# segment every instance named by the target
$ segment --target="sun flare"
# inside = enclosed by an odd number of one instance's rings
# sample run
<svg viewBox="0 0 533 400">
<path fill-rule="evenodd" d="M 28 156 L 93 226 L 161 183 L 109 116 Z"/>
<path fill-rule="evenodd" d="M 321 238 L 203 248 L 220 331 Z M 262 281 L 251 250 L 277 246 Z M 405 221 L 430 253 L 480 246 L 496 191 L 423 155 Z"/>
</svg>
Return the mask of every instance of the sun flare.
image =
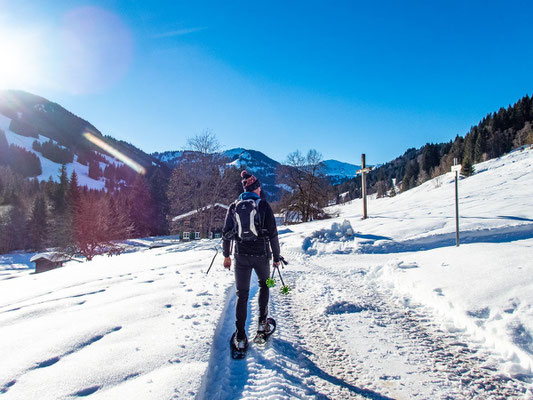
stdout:
<svg viewBox="0 0 533 400">
<path fill-rule="evenodd" d="M 38 78 L 37 73 L 38 63 L 35 57 L 38 50 L 36 42 L 31 34 L 18 31 L 0 28 L 0 88 L 12 88 L 25 87 L 34 84 Z"/>
</svg>

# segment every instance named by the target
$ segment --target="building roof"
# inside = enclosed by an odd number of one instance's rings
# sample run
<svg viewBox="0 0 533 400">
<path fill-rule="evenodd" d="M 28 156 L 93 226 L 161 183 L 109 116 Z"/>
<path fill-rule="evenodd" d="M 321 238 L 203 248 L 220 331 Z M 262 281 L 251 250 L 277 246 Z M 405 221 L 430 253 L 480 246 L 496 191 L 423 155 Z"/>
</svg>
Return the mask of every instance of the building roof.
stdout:
<svg viewBox="0 0 533 400">
<path fill-rule="evenodd" d="M 174 222 L 189 217 L 199 212 L 200 211 L 204 211 L 211 208 L 218 207 L 216 206 L 221 207 L 225 209 L 229 209 L 229 206 L 219 203 L 214 203 L 216 204 L 209 205 L 204 207 L 199 210 L 193 210 L 189 212 L 182 214 L 172 218 L 173 223 Z"/>
<path fill-rule="evenodd" d="M 30 262 L 34 262 L 41 259 L 45 259 L 51 262 L 63 262 L 71 260 L 71 257 L 63 253 L 53 252 L 46 252 L 42 253 L 39 253 L 33 256 L 30 260 Z"/>
</svg>

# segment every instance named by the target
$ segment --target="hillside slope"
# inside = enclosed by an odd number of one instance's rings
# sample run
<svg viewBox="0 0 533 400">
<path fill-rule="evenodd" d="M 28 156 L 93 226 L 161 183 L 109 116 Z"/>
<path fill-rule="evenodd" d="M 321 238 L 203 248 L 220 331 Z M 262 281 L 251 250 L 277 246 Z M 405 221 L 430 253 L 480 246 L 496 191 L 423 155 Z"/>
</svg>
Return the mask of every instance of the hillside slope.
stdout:
<svg viewBox="0 0 533 400">
<path fill-rule="evenodd" d="M 89 142 L 84 135 L 87 132 L 104 141 L 113 148 L 145 168 L 161 168 L 162 164 L 156 159 L 130 144 L 101 134 L 99 130 L 87 121 L 73 114 L 58 104 L 41 97 L 23 91 L 3 90 L 0 94 L 0 130 L 4 132 L 8 145 L 14 145 L 38 157 L 42 168 L 41 174 L 24 174 L 42 180 L 47 180 L 51 177 L 56 182 L 59 178 L 59 170 L 62 164 L 66 165 L 69 174 L 76 170 L 81 185 L 100 190 L 105 188 L 106 180 L 113 181 L 112 185 L 130 184 L 136 175 L 113 155 Z M 94 163 L 93 173 L 89 176 L 89 164 Z M 6 148 L 6 157 L 13 152 L 13 148 Z M 42 147 L 48 147 L 49 152 L 45 152 Z M 110 168 L 104 177 L 106 166 Z"/>
</svg>

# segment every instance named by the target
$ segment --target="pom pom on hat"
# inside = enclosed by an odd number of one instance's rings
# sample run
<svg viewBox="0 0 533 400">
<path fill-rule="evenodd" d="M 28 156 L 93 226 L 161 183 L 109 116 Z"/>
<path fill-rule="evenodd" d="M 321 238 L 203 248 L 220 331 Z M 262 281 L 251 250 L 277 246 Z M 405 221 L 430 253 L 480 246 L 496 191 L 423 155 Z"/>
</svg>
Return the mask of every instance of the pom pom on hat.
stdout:
<svg viewBox="0 0 533 400">
<path fill-rule="evenodd" d="M 241 173 L 243 189 L 248 192 L 251 192 L 255 190 L 259 187 L 260 187 L 260 183 L 258 179 L 254 176 L 249 173 L 245 170 L 244 169 Z"/>
</svg>

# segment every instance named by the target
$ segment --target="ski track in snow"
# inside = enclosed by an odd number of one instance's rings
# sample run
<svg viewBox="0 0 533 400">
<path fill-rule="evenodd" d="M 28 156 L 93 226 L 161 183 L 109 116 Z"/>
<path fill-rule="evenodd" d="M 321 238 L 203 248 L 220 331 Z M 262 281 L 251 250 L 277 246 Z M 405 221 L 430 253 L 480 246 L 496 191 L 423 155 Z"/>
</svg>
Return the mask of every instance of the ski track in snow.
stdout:
<svg viewBox="0 0 533 400">
<path fill-rule="evenodd" d="M 277 321 L 277 329 L 263 348 L 251 343 L 256 327 L 258 289 L 255 274 L 252 279 L 247 324 L 247 330 L 250 343 L 246 360 L 231 360 L 229 348 L 229 339 L 234 330 L 235 288 L 228 291 L 227 302 L 216 332 L 208 368 L 197 399 L 378 399 L 514 399 L 525 398 L 527 389 L 523 382 L 503 376 L 497 372 L 497 360 L 480 346 L 472 345 L 461 332 L 453 333 L 442 331 L 422 307 L 400 304 L 380 287 L 358 280 L 348 281 L 337 271 L 312 263 L 310 257 L 291 252 L 290 256 L 296 266 L 283 271 L 285 278 L 294 289 L 288 296 L 280 295 L 278 286 L 271 290 L 270 313 Z M 355 336 L 360 338 L 361 345 L 354 348 L 346 345 Z"/>
</svg>

